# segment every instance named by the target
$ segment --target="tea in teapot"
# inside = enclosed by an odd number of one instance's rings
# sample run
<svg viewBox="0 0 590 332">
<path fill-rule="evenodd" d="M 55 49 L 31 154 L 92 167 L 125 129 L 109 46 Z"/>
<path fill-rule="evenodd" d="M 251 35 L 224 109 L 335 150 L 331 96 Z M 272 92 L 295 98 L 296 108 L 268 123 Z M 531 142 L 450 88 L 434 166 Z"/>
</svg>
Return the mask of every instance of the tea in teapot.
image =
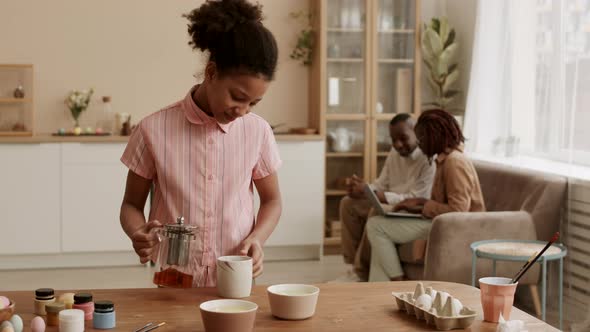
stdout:
<svg viewBox="0 0 590 332">
<path fill-rule="evenodd" d="M 199 245 L 196 234 L 198 229 L 196 226 L 184 225 L 184 217 L 179 217 L 175 224 L 164 225 L 163 229 L 158 230 L 158 237 L 160 240 L 159 252 L 157 262 L 157 271 L 154 275 L 153 282 L 157 285 L 162 287 L 185 288 L 192 288 L 193 276 L 189 269 L 189 265 L 192 249 Z"/>
</svg>

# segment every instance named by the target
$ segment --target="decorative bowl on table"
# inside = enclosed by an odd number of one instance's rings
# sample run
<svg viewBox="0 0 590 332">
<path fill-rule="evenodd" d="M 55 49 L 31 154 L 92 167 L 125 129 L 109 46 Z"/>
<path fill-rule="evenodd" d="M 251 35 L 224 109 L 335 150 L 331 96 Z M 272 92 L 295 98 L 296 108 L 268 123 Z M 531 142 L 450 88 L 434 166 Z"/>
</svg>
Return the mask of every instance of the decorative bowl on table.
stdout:
<svg viewBox="0 0 590 332">
<path fill-rule="evenodd" d="M 319 288 L 311 285 L 297 284 L 281 284 L 268 287 L 267 290 L 271 311 L 274 317 L 289 320 L 301 320 L 309 318 L 314 315 L 319 294 Z"/>
<path fill-rule="evenodd" d="M 217 300 L 213 300 L 201 303 L 200 307 L 200 311 L 204 327 L 206 332 L 221 332 L 234 331 L 249 332 L 253 331 L 258 305 L 250 301 L 230 299 L 221 299 Z"/>
<path fill-rule="evenodd" d="M 289 131 L 290 134 L 307 135 L 312 135 L 317 133 L 317 129 L 313 128 L 301 127 L 297 127 L 299 128 L 291 128 Z"/>
</svg>

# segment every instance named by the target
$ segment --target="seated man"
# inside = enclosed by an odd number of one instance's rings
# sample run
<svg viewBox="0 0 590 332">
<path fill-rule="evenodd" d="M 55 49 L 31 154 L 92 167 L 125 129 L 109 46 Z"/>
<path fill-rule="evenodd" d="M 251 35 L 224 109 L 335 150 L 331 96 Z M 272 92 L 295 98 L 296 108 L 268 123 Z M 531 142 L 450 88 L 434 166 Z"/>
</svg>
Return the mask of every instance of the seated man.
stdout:
<svg viewBox="0 0 590 332">
<path fill-rule="evenodd" d="M 408 198 L 429 196 L 436 168 L 427 159 L 418 146 L 414 130 L 414 121 L 409 114 L 398 114 L 390 122 L 389 130 L 392 142 L 392 147 L 379 177 L 371 185 L 381 202 L 392 206 Z M 345 264 L 350 264 L 346 276 L 341 277 L 338 281 L 352 281 L 367 280 L 369 267 L 370 251 L 364 232 L 371 205 L 365 196 L 364 190 L 365 182 L 353 174 L 348 191 L 348 196 L 344 197 L 340 204 L 340 219 L 342 223 L 342 247 Z M 354 270 L 351 264 L 355 265 Z"/>
<path fill-rule="evenodd" d="M 432 191 L 431 199 L 426 199 L 427 196 L 407 199 L 399 203 L 394 207 L 394 211 L 403 210 L 415 213 L 420 213 L 427 219 L 405 218 L 387 218 L 379 216 L 371 217 L 367 224 L 367 234 L 371 247 L 371 257 L 369 281 L 379 281 L 402 280 L 404 273 L 397 252 L 396 245 L 413 241 L 419 239 L 426 239 L 429 233 L 432 219 L 441 214 L 452 212 L 473 212 L 486 211 L 478 177 L 473 164 L 462 152 L 462 145 L 465 139 L 457 122 L 453 116 L 444 110 L 430 110 L 422 113 L 415 127 L 419 147 L 431 162 L 436 154 L 437 169 Z"/>
</svg>

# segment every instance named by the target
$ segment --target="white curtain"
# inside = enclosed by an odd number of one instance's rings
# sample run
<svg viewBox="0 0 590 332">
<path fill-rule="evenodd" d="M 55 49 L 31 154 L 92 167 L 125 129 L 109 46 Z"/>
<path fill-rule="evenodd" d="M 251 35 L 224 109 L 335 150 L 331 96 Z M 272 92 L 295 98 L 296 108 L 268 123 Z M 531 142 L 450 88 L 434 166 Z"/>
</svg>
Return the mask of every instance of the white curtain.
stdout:
<svg viewBox="0 0 590 332">
<path fill-rule="evenodd" d="M 465 134 L 468 139 L 466 145 L 467 151 L 480 152 L 490 152 L 493 139 L 497 136 L 505 136 L 509 134 L 505 125 L 510 111 L 507 104 L 510 100 L 510 91 L 507 87 L 510 80 L 510 55 L 512 51 L 510 39 L 510 20 L 505 16 L 509 15 L 510 0 L 499 0 L 495 1 L 479 1 L 477 8 L 469 91 L 467 98 L 465 118 Z"/>
<path fill-rule="evenodd" d="M 585 191 L 590 180 L 590 0 L 478 0 L 471 71 L 465 118 L 466 148 L 472 157 L 564 175 L 572 179 L 570 183 L 568 210 L 561 230 L 566 232 L 561 239 L 569 248 L 565 274 L 566 288 L 565 317 L 574 322 L 580 317 L 590 317 L 588 307 L 590 283 L 586 275 L 578 276 L 574 270 L 590 262 L 590 248 L 586 235 L 588 231 L 587 214 L 579 209 L 590 205 L 590 197 Z M 571 331 L 589 331 L 590 319 L 575 326 Z M 578 182 L 580 178 L 587 182 Z"/>
<path fill-rule="evenodd" d="M 465 118 L 465 134 L 468 139 L 467 150 L 477 154 L 502 157 L 525 156 L 590 166 L 590 131 L 586 129 L 590 118 L 590 0 L 479 0 L 478 4 L 469 88 Z"/>
</svg>

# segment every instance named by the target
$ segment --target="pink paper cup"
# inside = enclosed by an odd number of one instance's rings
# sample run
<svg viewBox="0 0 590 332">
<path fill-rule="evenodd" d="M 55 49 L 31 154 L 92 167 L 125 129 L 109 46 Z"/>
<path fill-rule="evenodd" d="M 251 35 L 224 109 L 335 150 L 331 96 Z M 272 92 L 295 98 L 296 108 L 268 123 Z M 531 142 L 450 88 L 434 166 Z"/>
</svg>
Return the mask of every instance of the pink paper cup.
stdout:
<svg viewBox="0 0 590 332">
<path fill-rule="evenodd" d="M 510 317 L 511 311 L 513 305 L 516 288 L 518 283 L 511 283 L 511 278 L 492 277 L 480 278 L 479 281 L 482 307 L 485 321 L 496 323 L 499 321 L 500 313 L 507 321 Z"/>
</svg>

